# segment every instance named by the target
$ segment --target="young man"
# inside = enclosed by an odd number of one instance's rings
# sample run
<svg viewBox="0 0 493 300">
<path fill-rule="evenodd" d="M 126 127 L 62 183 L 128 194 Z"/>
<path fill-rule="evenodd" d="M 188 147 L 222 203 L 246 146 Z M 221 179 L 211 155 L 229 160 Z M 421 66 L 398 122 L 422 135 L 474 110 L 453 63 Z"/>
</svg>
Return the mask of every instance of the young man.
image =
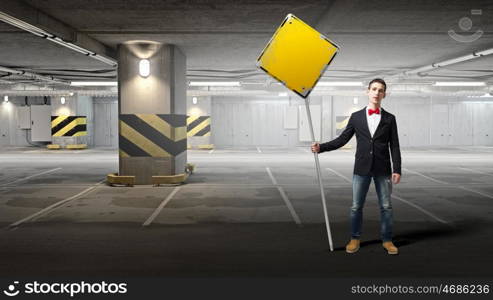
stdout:
<svg viewBox="0 0 493 300">
<path fill-rule="evenodd" d="M 362 212 L 371 181 L 373 179 L 378 197 L 381 217 L 381 234 L 382 244 L 389 254 L 398 254 L 398 249 L 392 242 L 392 210 L 391 199 L 392 183 L 399 184 L 401 175 L 401 157 L 398 138 L 397 126 L 395 116 L 381 108 L 381 103 L 386 94 L 386 83 L 381 79 L 377 78 L 370 81 L 367 91 L 369 102 L 367 107 L 352 114 L 344 131 L 334 140 L 321 144 L 315 143 L 311 145 L 312 152 L 318 153 L 335 150 L 343 146 L 356 134 L 357 144 L 356 156 L 353 179 L 353 200 L 351 210 L 351 240 L 346 246 L 346 252 L 355 254 L 359 249 L 362 224 Z M 392 172 L 390 160 L 392 158 Z"/>
</svg>

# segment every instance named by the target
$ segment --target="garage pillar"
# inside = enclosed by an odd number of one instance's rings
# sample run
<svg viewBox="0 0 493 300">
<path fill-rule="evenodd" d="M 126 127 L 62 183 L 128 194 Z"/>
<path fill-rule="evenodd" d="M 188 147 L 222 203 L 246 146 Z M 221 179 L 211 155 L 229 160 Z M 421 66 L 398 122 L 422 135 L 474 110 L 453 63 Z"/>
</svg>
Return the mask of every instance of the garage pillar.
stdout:
<svg viewBox="0 0 493 300">
<path fill-rule="evenodd" d="M 187 145 L 186 132 L 186 56 L 175 46 L 161 43 L 136 41 L 123 43 L 118 45 L 118 86 L 119 126 L 119 175 L 134 175 L 136 184 L 151 184 L 152 176 L 175 175 L 184 173 L 186 162 L 186 149 Z"/>
</svg>

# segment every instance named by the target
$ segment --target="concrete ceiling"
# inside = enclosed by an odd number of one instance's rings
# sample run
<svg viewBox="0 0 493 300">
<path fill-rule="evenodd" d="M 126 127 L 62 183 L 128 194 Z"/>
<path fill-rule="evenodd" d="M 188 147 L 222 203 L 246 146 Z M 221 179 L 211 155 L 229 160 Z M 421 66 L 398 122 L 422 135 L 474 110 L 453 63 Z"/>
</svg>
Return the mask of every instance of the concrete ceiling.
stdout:
<svg viewBox="0 0 493 300">
<path fill-rule="evenodd" d="M 138 0 L 1 0 L 0 7 L 1 11 L 63 37 L 77 42 L 88 40 L 106 55 L 113 57 L 118 44 L 131 40 L 149 40 L 179 45 L 187 57 L 187 74 L 190 79 L 207 79 L 228 78 L 246 80 L 264 80 L 268 78 L 256 69 L 255 60 L 286 14 L 292 13 L 319 30 L 341 46 L 341 51 L 323 77 L 332 79 L 363 80 L 378 76 L 408 80 L 451 80 L 466 79 L 493 81 L 493 55 L 429 72 L 427 76 L 416 78 L 394 77 L 404 71 L 483 50 L 493 48 L 493 4 L 492 0 L 411 1 L 379 0 L 375 1 L 357 0 L 255 1 L 251 0 L 235 1 L 205 0 L 175 1 Z M 53 43 L 5 23 L 0 23 L 0 66 L 16 68 L 69 80 L 95 78 L 116 79 L 116 73 L 114 68 Z M 466 37 L 479 30 L 483 32 L 480 38 L 470 42 L 459 42 L 447 33 L 452 29 L 459 35 Z M 473 22 L 469 31 L 459 28 L 459 20 L 467 16 Z M 471 9 L 481 10 L 481 15 L 471 15 Z"/>
</svg>

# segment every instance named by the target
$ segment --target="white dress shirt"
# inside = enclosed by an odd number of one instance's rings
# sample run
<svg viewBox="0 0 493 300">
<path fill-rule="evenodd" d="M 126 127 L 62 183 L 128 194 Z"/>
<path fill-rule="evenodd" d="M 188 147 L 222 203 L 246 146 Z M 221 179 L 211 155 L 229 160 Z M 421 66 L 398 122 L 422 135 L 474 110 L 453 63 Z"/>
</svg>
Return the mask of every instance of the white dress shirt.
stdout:
<svg viewBox="0 0 493 300">
<path fill-rule="evenodd" d="M 370 117 L 368 113 L 369 108 L 367 105 L 366 110 L 366 115 L 368 126 L 371 136 L 372 138 L 378 126 L 381 119 L 381 113 L 382 109 L 380 107 L 380 114 L 373 113 Z"/>
</svg>

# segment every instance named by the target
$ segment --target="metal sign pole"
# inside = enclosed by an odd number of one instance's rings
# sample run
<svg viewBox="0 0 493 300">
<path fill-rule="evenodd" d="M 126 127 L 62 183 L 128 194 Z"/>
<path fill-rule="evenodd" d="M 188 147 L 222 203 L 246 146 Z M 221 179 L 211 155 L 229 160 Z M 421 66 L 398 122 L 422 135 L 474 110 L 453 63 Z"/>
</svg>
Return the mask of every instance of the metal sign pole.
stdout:
<svg viewBox="0 0 493 300">
<path fill-rule="evenodd" d="M 323 185 L 320 166 L 318 155 L 318 153 L 314 153 L 316 167 L 318 179 L 321 195 L 323 207 L 326 226 L 328 237 L 330 249 L 330 251 L 333 251 L 333 244 L 328 215 L 327 211 L 325 195 Z M 309 106 L 309 102 L 308 98 L 305 98 L 305 103 L 307 115 L 311 133 L 312 143 L 316 143 L 315 138 L 312 122 L 310 110 Z"/>
</svg>

